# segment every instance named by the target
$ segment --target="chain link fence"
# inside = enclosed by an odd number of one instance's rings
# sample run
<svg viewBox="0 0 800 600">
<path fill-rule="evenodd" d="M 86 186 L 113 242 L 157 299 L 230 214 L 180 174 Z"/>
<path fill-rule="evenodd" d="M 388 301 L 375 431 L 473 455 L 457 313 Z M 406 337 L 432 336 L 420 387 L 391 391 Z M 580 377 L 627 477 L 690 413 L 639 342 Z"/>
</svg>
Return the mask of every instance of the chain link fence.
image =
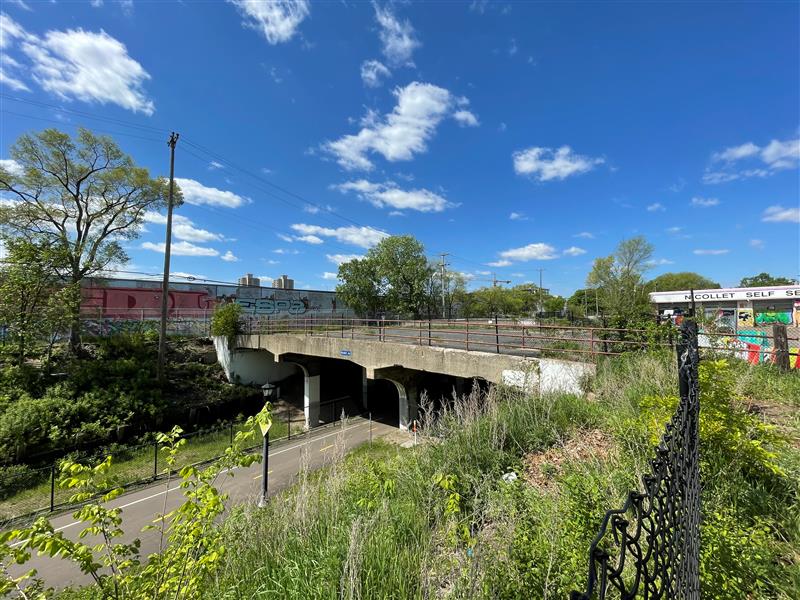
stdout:
<svg viewBox="0 0 800 600">
<path fill-rule="evenodd" d="M 570 600 L 587 600 L 613 598 L 630 599 L 640 597 L 654 600 L 665 599 L 699 600 L 699 533 L 700 511 L 699 437 L 698 332 L 696 322 L 687 320 L 681 326 L 677 349 L 679 372 L 680 402 L 661 439 L 651 463 L 651 472 L 642 477 L 643 491 L 631 491 L 621 509 L 609 510 L 604 517 L 598 534 L 590 545 L 588 581 L 585 592 L 572 592 Z"/>
</svg>

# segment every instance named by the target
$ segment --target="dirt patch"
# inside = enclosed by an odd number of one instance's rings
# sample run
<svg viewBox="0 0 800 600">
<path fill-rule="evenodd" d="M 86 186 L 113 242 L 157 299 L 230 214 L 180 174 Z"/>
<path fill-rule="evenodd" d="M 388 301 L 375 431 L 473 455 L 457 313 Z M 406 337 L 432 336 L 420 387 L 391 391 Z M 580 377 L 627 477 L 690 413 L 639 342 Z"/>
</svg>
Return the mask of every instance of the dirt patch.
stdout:
<svg viewBox="0 0 800 600">
<path fill-rule="evenodd" d="M 774 425 L 781 434 L 786 437 L 791 445 L 796 449 L 800 449 L 800 408 L 784 404 L 780 404 L 749 400 L 745 408 L 749 413 L 757 415 L 768 424 Z"/>
<path fill-rule="evenodd" d="M 578 461 L 597 460 L 604 460 L 613 452 L 614 446 L 613 439 L 600 429 L 579 430 L 562 445 L 550 448 L 544 452 L 530 453 L 523 457 L 524 470 L 523 479 L 529 484 L 543 491 L 550 492 L 555 490 L 557 476 L 563 471 L 565 464 Z"/>
</svg>

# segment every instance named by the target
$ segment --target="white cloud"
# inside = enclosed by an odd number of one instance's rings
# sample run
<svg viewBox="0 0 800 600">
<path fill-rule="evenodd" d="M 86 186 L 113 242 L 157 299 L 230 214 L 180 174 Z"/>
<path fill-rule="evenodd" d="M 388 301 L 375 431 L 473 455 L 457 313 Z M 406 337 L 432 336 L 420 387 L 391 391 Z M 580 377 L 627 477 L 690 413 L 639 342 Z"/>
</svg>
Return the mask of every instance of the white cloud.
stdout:
<svg viewBox="0 0 800 600">
<path fill-rule="evenodd" d="M 382 51 L 391 66 L 413 66 L 412 55 L 415 49 L 421 45 L 415 35 L 414 28 L 408 20 L 399 21 L 389 6 L 381 7 L 375 2 L 375 16 L 380 28 L 379 35 L 382 45 Z"/>
<path fill-rule="evenodd" d="M 19 176 L 23 174 L 23 169 L 22 165 L 13 159 L 0 159 L 0 168 L 5 170 L 12 175 L 15 175 Z"/>
<path fill-rule="evenodd" d="M 388 212 L 388 216 L 392 217 L 396 217 L 405 216 L 405 215 L 406 214 L 401 211 L 395 210 Z"/>
<path fill-rule="evenodd" d="M 368 227 L 351 226 L 334 228 L 330 228 L 300 223 L 301 224 L 294 224 L 290 227 L 302 235 L 300 236 L 331 237 L 341 242 L 365 248 L 370 248 L 376 245 L 383 239 L 390 235 L 383 231 Z"/>
<path fill-rule="evenodd" d="M 283 241 L 290 243 L 294 241 L 293 237 L 286 234 L 281 233 L 277 233 L 277 237 Z"/>
<path fill-rule="evenodd" d="M 225 168 L 225 166 L 221 163 L 217 161 L 213 160 L 209 163 L 208 169 L 211 170 L 216 170 Z"/>
<path fill-rule="evenodd" d="M 528 217 L 523 214 L 525 213 L 517 212 L 511 212 L 509 216 L 510 221 L 511 220 L 517 220 L 519 221 L 528 220 Z"/>
<path fill-rule="evenodd" d="M 668 259 L 662 258 L 660 259 L 655 259 L 648 261 L 647 262 L 648 265 L 654 266 L 658 266 L 669 265 L 674 264 L 674 261 Z"/>
<path fill-rule="evenodd" d="M 171 244 L 171 255 L 190 256 L 218 256 L 219 252 L 215 249 L 207 247 L 198 246 L 189 242 L 183 241 Z M 142 242 L 141 248 L 163 253 L 165 250 L 165 243 Z"/>
<path fill-rule="evenodd" d="M 716 198 L 693 197 L 691 200 L 691 207 L 711 207 L 719 205 L 720 201 Z"/>
<path fill-rule="evenodd" d="M 0 53 L 0 84 L 5 86 L 14 91 L 30 91 L 30 89 L 19 77 L 15 72 L 22 70 L 20 63 L 6 52 Z M 0 40 L 5 34 L 5 30 L 0 27 Z"/>
<path fill-rule="evenodd" d="M 236 7 L 244 18 L 243 25 L 261 32 L 271 46 L 288 41 L 295 35 L 300 24 L 310 13 L 310 3 L 306 0 L 227 0 Z"/>
<path fill-rule="evenodd" d="M 400 210 L 414 210 L 422 212 L 440 212 L 455 205 L 449 202 L 440 195 L 425 189 L 401 190 L 394 182 L 374 183 L 362 179 L 341 184 L 332 187 L 343 193 L 351 191 L 356 193 L 363 199 L 368 201 L 375 206 L 379 208 L 389 207 Z"/>
<path fill-rule="evenodd" d="M 282 255 L 295 255 L 299 254 L 299 250 L 292 250 L 280 248 L 273 250 L 273 254 L 274 253 Z"/>
<path fill-rule="evenodd" d="M 791 207 L 785 208 L 779 205 L 767 207 L 762 216 L 762 221 L 767 222 L 781 222 L 800 223 L 800 208 L 796 207 Z"/>
<path fill-rule="evenodd" d="M 338 266 L 346 262 L 349 262 L 353 260 L 359 260 L 364 258 L 364 255 L 352 254 L 326 254 L 326 258 L 331 262 Z"/>
<path fill-rule="evenodd" d="M 477 118 L 472 112 L 462 109 L 457 111 L 453 114 L 453 118 L 462 126 L 476 127 L 480 125 Z"/>
<path fill-rule="evenodd" d="M 739 146 L 728 148 L 721 152 L 715 153 L 711 156 L 713 161 L 734 161 L 753 156 L 759 153 L 760 147 L 751 142 L 748 142 Z"/>
<path fill-rule="evenodd" d="M 338 279 L 338 274 L 333 272 L 324 272 L 322 275 L 322 279 L 327 280 L 334 280 Z"/>
<path fill-rule="evenodd" d="M 696 255 L 724 255 L 729 253 L 729 249 L 696 249 L 692 251 Z"/>
<path fill-rule="evenodd" d="M 531 147 L 524 150 L 517 151 L 512 154 L 516 174 L 525 175 L 530 175 L 541 181 L 548 181 L 554 179 L 562 180 L 570 176 L 588 172 L 596 166 L 605 162 L 604 158 L 592 158 L 574 153 L 570 147 L 565 145 L 556 150 L 542 147 Z"/>
<path fill-rule="evenodd" d="M 173 214 L 172 232 L 175 238 L 192 242 L 201 242 L 224 241 L 224 236 L 207 230 L 195 227 L 192 221 L 183 215 Z M 144 215 L 144 222 L 151 223 L 162 225 L 166 225 L 167 216 L 154 211 L 146 211 Z"/>
<path fill-rule="evenodd" d="M 373 111 L 368 111 L 367 115 L 362 121 L 362 129 L 356 134 L 346 135 L 334 141 L 325 142 L 322 146 L 323 150 L 333 155 L 342 167 L 349 170 L 359 169 L 371 170 L 374 166 L 367 155 L 371 153 L 378 153 L 391 162 L 411 160 L 415 154 L 426 152 L 428 140 L 434 135 L 436 128 L 443 118 L 452 113 L 459 104 L 459 99 L 454 97 L 448 90 L 434 85 L 415 81 L 402 88 L 397 88 L 392 92 L 398 101 L 392 112 L 382 118 Z"/>
<path fill-rule="evenodd" d="M 178 184 L 183 194 L 184 200 L 187 204 L 218 206 L 232 208 L 237 208 L 249 202 L 249 199 L 238 195 L 232 192 L 218 189 L 213 187 L 207 187 L 193 179 L 181 178 L 175 178 L 176 183 Z"/>
<path fill-rule="evenodd" d="M 513 263 L 512 262 L 508 260 L 498 260 L 496 261 L 487 263 L 488 266 L 495 267 L 505 267 L 509 266 Z"/>
<path fill-rule="evenodd" d="M 477 270 L 476 273 L 478 275 L 486 276 L 491 275 L 491 272 L 489 271 Z"/>
<path fill-rule="evenodd" d="M 594 239 L 595 237 L 594 233 L 584 231 L 573 235 L 573 237 L 581 238 L 586 239 Z"/>
<path fill-rule="evenodd" d="M 563 251 L 563 254 L 569 256 L 578 256 L 586 253 L 586 250 L 576 246 L 572 246 Z"/>
<path fill-rule="evenodd" d="M 361 66 L 361 77 L 364 84 L 369 87 L 375 88 L 381 86 L 384 78 L 387 78 L 391 76 L 391 71 L 379 61 L 374 59 L 364 61 Z"/>
<path fill-rule="evenodd" d="M 328 205 L 324 205 L 324 206 L 308 204 L 303 207 L 303 211 L 307 213 L 315 215 L 322 211 L 329 212 L 334 211 L 334 207 Z"/>
<path fill-rule="evenodd" d="M 239 258 L 235 256 L 231 250 L 227 250 L 225 254 L 220 257 L 223 261 L 230 262 L 238 262 Z"/>
<path fill-rule="evenodd" d="M 533 243 L 526 246 L 507 250 L 500 252 L 501 259 L 526 262 L 532 260 L 549 260 L 557 257 L 555 248 L 546 243 Z"/>
<path fill-rule="evenodd" d="M 668 228 L 665 230 L 669 233 L 674 234 L 680 233 L 683 229 L 683 227 L 677 226 L 673 226 Z"/>
<path fill-rule="evenodd" d="M 140 63 L 129 56 L 126 46 L 102 30 L 98 33 L 79 29 L 72 29 L 64 31 L 50 30 L 41 38 L 23 31 L 18 35 L 22 40 L 21 49 L 31 62 L 30 70 L 32 78 L 44 89 L 65 100 L 75 99 L 90 103 L 115 104 L 131 111 L 151 115 L 155 112 L 155 104 L 145 93 L 143 86 L 150 76 Z"/>
<path fill-rule="evenodd" d="M 31 7 L 23 0 L 5 0 L 8 2 L 15 5 L 24 10 L 28 11 L 32 11 Z"/>
<path fill-rule="evenodd" d="M 324 240 L 319 237 L 315 235 L 305 235 L 301 236 L 297 236 L 294 238 L 295 240 L 315 245 L 318 245 L 324 243 Z"/>
<path fill-rule="evenodd" d="M 650 212 L 663 211 L 667 210 L 666 209 L 661 203 L 656 202 L 656 203 L 651 204 L 646 207 L 646 210 Z"/>
<path fill-rule="evenodd" d="M 749 242 L 749 246 L 759 250 L 764 248 L 765 244 L 763 240 L 757 239 L 751 239 Z"/>
<path fill-rule="evenodd" d="M 712 154 L 711 163 L 723 163 L 715 168 L 707 168 L 702 180 L 707 183 L 721 183 L 755 177 L 768 177 L 781 170 L 797 168 L 800 161 L 800 138 L 782 141 L 774 139 L 762 147 L 750 142 Z M 744 161 L 748 163 L 748 168 L 741 169 L 737 166 Z"/>
<path fill-rule="evenodd" d="M 203 280 L 208 279 L 206 275 L 192 273 L 180 271 L 173 271 L 170 273 L 170 277 L 193 280 Z"/>
</svg>

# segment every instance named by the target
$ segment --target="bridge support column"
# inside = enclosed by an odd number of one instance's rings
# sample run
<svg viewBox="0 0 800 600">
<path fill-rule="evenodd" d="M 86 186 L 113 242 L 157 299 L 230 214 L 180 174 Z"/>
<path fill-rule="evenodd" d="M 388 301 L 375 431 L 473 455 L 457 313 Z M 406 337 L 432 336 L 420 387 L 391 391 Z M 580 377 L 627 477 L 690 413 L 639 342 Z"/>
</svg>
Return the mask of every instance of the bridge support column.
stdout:
<svg viewBox="0 0 800 600">
<path fill-rule="evenodd" d="M 305 373 L 304 380 L 304 403 L 305 429 L 309 429 L 319 425 L 320 401 L 320 375 L 309 375 L 307 370 L 304 369 Z"/>
<path fill-rule="evenodd" d="M 362 395 L 361 402 L 363 410 L 367 411 L 369 410 L 368 393 L 368 383 L 367 372 L 366 368 L 362 368 L 361 372 L 362 374 Z"/>
<path fill-rule="evenodd" d="M 413 421 L 417 418 L 418 412 L 418 390 L 414 384 L 403 386 L 405 388 L 404 392 L 400 392 L 400 384 L 395 383 L 398 387 L 399 397 L 399 403 L 400 429 L 410 431 L 413 426 Z"/>
</svg>

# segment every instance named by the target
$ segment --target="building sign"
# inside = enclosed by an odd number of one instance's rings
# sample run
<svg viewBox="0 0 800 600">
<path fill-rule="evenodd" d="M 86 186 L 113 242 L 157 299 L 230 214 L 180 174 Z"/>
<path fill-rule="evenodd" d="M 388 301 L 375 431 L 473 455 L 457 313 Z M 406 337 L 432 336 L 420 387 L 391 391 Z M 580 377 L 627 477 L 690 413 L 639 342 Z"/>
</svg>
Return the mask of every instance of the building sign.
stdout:
<svg viewBox="0 0 800 600">
<path fill-rule="evenodd" d="M 699 302 L 707 302 L 746 300 L 752 301 L 757 300 L 800 299 L 800 287 L 788 287 L 723 289 L 715 290 L 698 290 L 694 292 L 694 301 Z M 650 301 L 657 304 L 681 303 L 691 302 L 692 298 L 690 291 L 677 291 L 675 292 L 658 292 L 650 293 Z"/>
<path fill-rule="evenodd" d="M 352 351 L 350 350 L 341 350 L 340 353 L 341 356 L 346 356 L 348 357 L 352 355 Z"/>
</svg>

